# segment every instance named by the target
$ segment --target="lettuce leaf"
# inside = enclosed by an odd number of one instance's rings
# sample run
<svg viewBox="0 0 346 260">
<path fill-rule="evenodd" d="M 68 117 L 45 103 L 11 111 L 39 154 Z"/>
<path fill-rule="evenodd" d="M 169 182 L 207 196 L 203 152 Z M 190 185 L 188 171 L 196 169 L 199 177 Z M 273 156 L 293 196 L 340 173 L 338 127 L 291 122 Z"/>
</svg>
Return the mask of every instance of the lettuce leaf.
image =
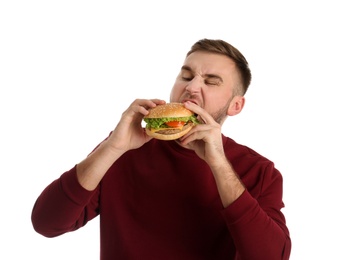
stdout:
<svg viewBox="0 0 346 260">
<path fill-rule="evenodd" d="M 142 119 L 147 123 L 147 126 L 146 127 L 155 129 L 169 127 L 165 125 L 166 122 L 173 121 L 193 122 L 195 124 L 199 124 L 199 122 L 196 116 L 194 115 L 193 115 L 189 117 L 175 117 L 157 118 L 146 118 Z"/>
</svg>

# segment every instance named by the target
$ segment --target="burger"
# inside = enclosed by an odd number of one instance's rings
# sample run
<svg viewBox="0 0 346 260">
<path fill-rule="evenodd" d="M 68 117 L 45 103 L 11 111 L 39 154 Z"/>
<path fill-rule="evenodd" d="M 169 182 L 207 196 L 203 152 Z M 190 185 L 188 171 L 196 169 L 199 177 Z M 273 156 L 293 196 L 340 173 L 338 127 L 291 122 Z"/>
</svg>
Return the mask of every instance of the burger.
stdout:
<svg viewBox="0 0 346 260">
<path fill-rule="evenodd" d="M 186 134 L 199 122 L 195 114 L 191 111 L 185 108 L 182 103 L 168 103 L 161 105 L 157 105 L 156 107 L 149 109 L 149 114 L 142 119 L 146 122 L 146 133 L 150 136 L 162 140 L 174 140 L 179 138 Z"/>
</svg>

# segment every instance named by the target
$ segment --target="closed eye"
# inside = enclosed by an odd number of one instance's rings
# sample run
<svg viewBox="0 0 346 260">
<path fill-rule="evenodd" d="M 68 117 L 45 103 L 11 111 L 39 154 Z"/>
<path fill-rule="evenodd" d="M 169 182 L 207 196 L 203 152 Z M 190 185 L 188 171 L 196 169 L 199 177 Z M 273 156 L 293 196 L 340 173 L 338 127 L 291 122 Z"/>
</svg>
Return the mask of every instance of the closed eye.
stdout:
<svg viewBox="0 0 346 260">
<path fill-rule="evenodd" d="M 191 81 L 193 79 L 189 77 L 183 77 L 181 78 L 185 81 Z"/>
<path fill-rule="evenodd" d="M 205 84 L 208 85 L 217 86 L 221 85 L 222 82 L 219 80 L 211 80 L 207 79 L 209 80 L 205 80 Z"/>
</svg>

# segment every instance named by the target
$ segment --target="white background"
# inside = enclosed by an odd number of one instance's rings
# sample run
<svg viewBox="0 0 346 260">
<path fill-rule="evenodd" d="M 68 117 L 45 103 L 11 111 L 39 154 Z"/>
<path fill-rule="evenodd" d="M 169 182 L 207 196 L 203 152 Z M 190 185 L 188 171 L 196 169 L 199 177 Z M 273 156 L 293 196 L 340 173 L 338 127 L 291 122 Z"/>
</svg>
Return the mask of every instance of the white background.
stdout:
<svg viewBox="0 0 346 260">
<path fill-rule="evenodd" d="M 345 29 L 346 19 L 342 1 L 202 1 L 95 1 L 5 1 L 0 2 L 0 109 L 1 117 L 0 140 L 1 170 L 0 259 L 99 259 L 99 241 L 98 218 L 76 232 L 49 239 L 34 232 L 30 218 L 32 206 L 44 187 L 86 156 L 115 126 L 121 114 L 135 98 L 160 98 L 168 100 L 170 91 L 187 51 L 194 42 L 202 38 L 221 38 L 236 46 L 247 58 L 253 73 L 253 81 L 246 96 L 247 102 L 242 113 L 227 120 L 223 129 L 224 133 L 239 142 L 249 146 L 274 161 L 284 177 L 284 211 L 293 241 L 291 259 L 346 259 L 345 242 L 345 186 L 344 182 L 345 168 L 345 66 L 346 50 Z"/>
</svg>

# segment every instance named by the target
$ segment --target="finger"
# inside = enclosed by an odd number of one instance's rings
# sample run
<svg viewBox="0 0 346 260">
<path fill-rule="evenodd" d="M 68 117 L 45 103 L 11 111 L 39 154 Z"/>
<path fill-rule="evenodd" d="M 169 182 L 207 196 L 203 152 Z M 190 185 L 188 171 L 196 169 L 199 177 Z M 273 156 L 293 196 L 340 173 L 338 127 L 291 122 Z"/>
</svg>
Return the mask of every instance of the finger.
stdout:
<svg viewBox="0 0 346 260">
<path fill-rule="evenodd" d="M 215 121 L 211 115 L 206 111 L 205 110 L 194 103 L 189 101 L 188 101 L 184 103 L 185 107 L 190 110 L 197 114 L 199 117 L 199 119 L 202 123 L 207 124 L 211 124 L 215 123 Z"/>
<path fill-rule="evenodd" d="M 164 100 L 158 99 L 152 99 L 148 100 L 150 101 L 147 107 L 145 107 L 146 109 L 146 111 L 144 111 L 144 115 L 147 115 L 149 113 L 149 109 L 152 108 L 156 107 L 158 105 L 162 105 L 166 103 Z"/>
<path fill-rule="evenodd" d="M 146 115 L 149 113 L 149 109 L 157 106 L 158 105 L 164 104 L 167 103 L 163 100 L 159 99 L 136 99 L 132 104 L 131 106 L 133 111 L 137 113 L 137 112 L 140 113 L 145 116 Z"/>
<path fill-rule="evenodd" d="M 187 134 L 180 138 L 180 140 L 183 144 L 187 144 L 193 141 L 198 140 L 203 140 L 210 137 L 210 132 L 212 129 L 213 128 L 209 125 L 204 124 L 202 125 L 198 125 L 192 128 Z"/>
</svg>

